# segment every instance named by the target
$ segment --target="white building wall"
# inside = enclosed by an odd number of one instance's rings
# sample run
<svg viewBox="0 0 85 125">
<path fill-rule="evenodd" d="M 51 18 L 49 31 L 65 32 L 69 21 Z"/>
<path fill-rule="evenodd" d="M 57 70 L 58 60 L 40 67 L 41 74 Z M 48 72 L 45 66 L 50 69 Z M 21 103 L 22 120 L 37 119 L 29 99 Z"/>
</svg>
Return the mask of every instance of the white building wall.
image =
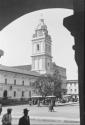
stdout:
<svg viewBox="0 0 85 125">
<path fill-rule="evenodd" d="M 70 82 L 69 80 L 67 83 L 67 87 L 66 85 L 67 90 L 67 94 L 75 94 L 73 95 L 77 94 L 75 95 L 79 94 L 78 85 L 78 81 L 74 81 L 76 80 Z"/>
<path fill-rule="evenodd" d="M 7 91 L 7 97 L 14 99 L 18 99 L 16 98 L 20 99 L 22 96 L 22 92 L 23 90 L 24 94 L 23 98 L 29 98 L 29 91 L 31 91 L 32 90 L 30 85 L 33 80 L 34 82 L 36 78 L 33 76 L 22 74 L 10 72 L 2 71 L 0 71 L 0 97 L 3 97 L 3 94 L 6 89 Z M 14 98 L 14 90 L 16 92 L 16 96 Z M 14 81 L 16 78 L 16 83 L 14 86 Z M 7 79 L 7 83 L 5 83 L 5 79 Z M 24 81 L 24 85 L 23 82 L 22 81 Z"/>
</svg>

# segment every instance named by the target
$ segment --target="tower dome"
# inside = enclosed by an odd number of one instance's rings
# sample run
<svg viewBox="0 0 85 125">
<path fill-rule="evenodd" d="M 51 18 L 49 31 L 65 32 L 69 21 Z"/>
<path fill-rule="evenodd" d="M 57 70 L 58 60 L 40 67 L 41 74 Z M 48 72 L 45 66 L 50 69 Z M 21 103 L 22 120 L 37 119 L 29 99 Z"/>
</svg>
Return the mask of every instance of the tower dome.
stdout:
<svg viewBox="0 0 85 125">
<path fill-rule="evenodd" d="M 43 29 L 41 30 L 47 30 L 47 27 L 45 23 L 44 24 L 44 19 L 40 19 L 40 21 L 37 27 L 37 30 Z"/>
</svg>

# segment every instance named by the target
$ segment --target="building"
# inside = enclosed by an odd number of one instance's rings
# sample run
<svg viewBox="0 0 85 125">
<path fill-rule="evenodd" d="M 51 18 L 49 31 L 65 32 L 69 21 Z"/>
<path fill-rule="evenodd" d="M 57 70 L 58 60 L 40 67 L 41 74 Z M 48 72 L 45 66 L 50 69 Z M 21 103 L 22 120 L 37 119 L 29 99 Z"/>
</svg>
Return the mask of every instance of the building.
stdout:
<svg viewBox="0 0 85 125">
<path fill-rule="evenodd" d="M 52 51 L 51 53 L 52 49 L 51 51 L 52 43 L 51 37 L 48 33 L 47 27 L 45 23 L 44 24 L 44 19 L 40 19 L 40 21 L 35 31 L 35 32 L 32 37 L 32 71 L 35 71 L 41 74 L 50 74 L 52 75 L 56 69 L 58 71 L 64 84 L 62 84 L 63 89 L 64 88 L 66 87 L 65 82 L 66 84 L 66 69 L 62 67 L 58 66 L 53 62 L 52 61 Z"/>
<path fill-rule="evenodd" d="M 0 97 L 8 97 L 14 99 L 29 98 L 30 98 L 33 93 L 32 89 L 31 88 L 31 83 L 35 80 L 36 80 L 37 77 L 39 77 L 39 74 L 32 71 L 28 71 L 14 68 L 6 66 L 0 65 Z"/>
<path fill-rule="evenodd" d="M 33 33 L 32 44 L 32 71 L 36 71 L 40 73 L 41 74 L 47 74 L 52 72 L 50 72 L 52 68 L 52 62 L 51 47 L 51 43 L 52 41 L 50 35 L 48 33 L 47 26 L 45 24 L 43 19 L 41 19 L 40 22 L 37 27 L 34 34 Z"/>
<path fill-rule="evenodd" d="M 67 80 L 66 87 L 67 91 L 67 95 L 72 95 L 72 97 L 75 97 L 73 98 L 78 97 L 79 97 L 79 93 L 78 84 L 78 80 Z"/>
<path fill-rule="evenodd" d="M 65 68 L 58 66 L 53 62 L 52 63 L 51 46 L 52 46 L 51 44 L 52 42 L 51 37 L 48 33 L 47 27 L 43 19 L 40 19 L 40 21 L 36 29 L 34 35 L 33 33 L 32 42 L 32 65 L 28 65 L 16 66 L 11 67 L 0 65 L 0 97 L 8 97 L 14 99 L 29 98 L 34 95 L 35 95 L 34 90 L 32 90 L 31 85 L 32 82 L 36 80 L 36 78 L 40 76 L 42 74 L 53 74 L 56 69 L 59 73 L 61 77 L 62 81 L 62 87 L 65 88 L 66 78 L 66 68 Z"/>
</svg>

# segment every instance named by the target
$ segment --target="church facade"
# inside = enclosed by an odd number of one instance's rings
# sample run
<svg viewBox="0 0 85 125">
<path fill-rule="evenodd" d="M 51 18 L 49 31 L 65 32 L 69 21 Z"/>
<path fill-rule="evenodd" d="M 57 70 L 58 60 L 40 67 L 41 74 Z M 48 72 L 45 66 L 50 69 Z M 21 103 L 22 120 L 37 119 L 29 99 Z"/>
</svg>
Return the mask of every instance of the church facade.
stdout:
<svg viewBox="0 0 85 125">
<path fill-rule="evenodd" d="M 62 82 L 62 87 L 65 88 L 66 80 L 66 68 L 61 67 L 56 65 L 56 64 L 52 62 L 52 54 L 51 49 L 52 43 L 51 36 L 48 34 L 47 25 L 45 24 L 43 19 L 41 19 L 32 37 L 32 65 L 15 66 L 11 67 L 0 65 L 0 96 L 1 98 L 6 96 L 13 99 L 18 99 L 25 98 L 27 99 L 35 95 L 34 90 L 32 90 L 31 83 L 35 81 L 40 75 L 45 74 L 53 74 L 54 71 L 57 70 L 61 76 Z"/>
</svg>

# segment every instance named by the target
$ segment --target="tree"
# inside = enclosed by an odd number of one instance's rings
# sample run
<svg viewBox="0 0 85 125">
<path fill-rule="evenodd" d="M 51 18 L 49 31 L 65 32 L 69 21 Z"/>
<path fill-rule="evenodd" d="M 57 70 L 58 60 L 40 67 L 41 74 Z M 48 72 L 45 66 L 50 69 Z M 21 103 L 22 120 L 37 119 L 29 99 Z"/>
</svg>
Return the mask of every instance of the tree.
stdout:
<svg viewBox="0 0 85 125">
<path fill-rule="evenodd" d="M 39 77 L 38 78 L 33 84 L 32 87 L 35 89 L 36 93 L 45 97 L 51 95 L 53 95 L 57 97 L 57 98 L 61 98 L 62 94 L 62 93 L 66 90 L 62 89 L 62 83 L 61 76 L 57 70 L 55 70 L 55 73 L 54 71 L 53 75 L 48 74 L 46 75 L 42 75 Z"/>
<path fill-rule="evenodd" d="M 53 96 L 54 94 L 57 98 L 61 98 L 63 93 L 67 92 L 66 91 L 66 89 L 62 87 L 63 82 L 61 78 L 61 75 L 60 75 L 58 70 L 54 70 L 56 71 L 54 72 L 52 77 L 53 79 L 54 87 Z"/>
<path fill-rule="evenodd" d="M 50 94 L 51 92 L 51 84 L 48 82 L 47 77 L 48 76 L 42 75 L 41 76 L 37 78 L 37 79 L 32 85 L 32 86 L 35 90 L 37 95 L 38 94 L 39 94 L 43 96 L 44 97 Z"/>
</svg>

